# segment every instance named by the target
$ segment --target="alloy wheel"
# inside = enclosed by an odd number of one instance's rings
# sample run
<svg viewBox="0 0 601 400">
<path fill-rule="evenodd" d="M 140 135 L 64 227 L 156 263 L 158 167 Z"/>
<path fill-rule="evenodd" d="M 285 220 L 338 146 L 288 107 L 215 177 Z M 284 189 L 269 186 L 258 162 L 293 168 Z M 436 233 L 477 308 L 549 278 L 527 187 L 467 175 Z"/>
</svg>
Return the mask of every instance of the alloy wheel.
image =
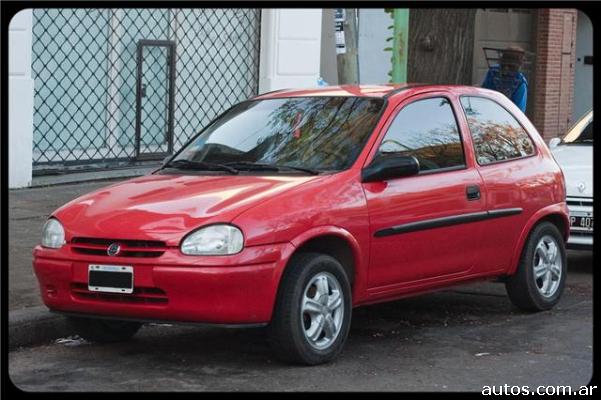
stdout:
<svg viewBox="0 0 601 400">
<path fill-rule="evenodd" d="M 554 238 L 549 235 L 545 235 L 540 239 L 535 248 L 533 259 L 533 270 L 535 283 L 538 290 L 541 295 L 547 298 L 552 297 L 556 292 L 560 284 L 562 272 L 562 258 L 560 254 L 559 246 Z"/>
<path fill-rule="evenodd" d="M 343 324 L 344 312 L 344 296 L 340 284 L 334 275 L 326 272 L 320 272 L 311 278 L 309 282 L 304 289 L 301 301 L 301 321 L 305 338 L 310 345 L 314 348 L 320 350 L 326 349 L 332 345 L 336 339 L 340 331 Z"/>
</svg>

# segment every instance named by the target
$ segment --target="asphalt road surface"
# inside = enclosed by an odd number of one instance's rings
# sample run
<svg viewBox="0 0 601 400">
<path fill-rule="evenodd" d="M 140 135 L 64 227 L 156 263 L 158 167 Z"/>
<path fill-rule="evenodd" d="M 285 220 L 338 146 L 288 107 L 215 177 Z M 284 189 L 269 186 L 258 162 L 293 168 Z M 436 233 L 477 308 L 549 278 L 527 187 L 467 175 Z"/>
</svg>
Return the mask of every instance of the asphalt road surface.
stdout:
<svg viewBox="0 0 601 400">
<path fill-rule="evenodd" d="M 14 384 L 26 391 L 311 391 L 367 390 L 434 391 L 481 391 L 484 385 L 569 385 L 576 387 L 590 383 L 592 372 L 592 259 L 590 253 L 570 252 L 569 257 L 569 272 L 566 290 L 560 303 L 551 311 L 533 314 L 522 313 L 513 308 L 506 296 L 503 284 L 490 282 L 474 284 L 422 296 L 354 310 L 351 332 L 341 357 L 331 364 L 313 367 L 283 365 L 272 358 L 261 329 L 232 329 L 190 326 L 145 326 L 131 342 L 116 344 L 81 343 L 77 341 L 55 342 L 36 347 L 17 349 L 9 354 L 9 374 Z"/>
</svg>

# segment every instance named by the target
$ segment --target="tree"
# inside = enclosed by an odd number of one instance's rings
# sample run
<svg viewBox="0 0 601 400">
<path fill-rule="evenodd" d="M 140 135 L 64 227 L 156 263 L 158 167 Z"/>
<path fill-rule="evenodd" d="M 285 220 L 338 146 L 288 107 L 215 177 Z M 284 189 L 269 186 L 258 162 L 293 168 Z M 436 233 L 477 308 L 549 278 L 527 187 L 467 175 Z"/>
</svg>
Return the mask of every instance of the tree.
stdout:
<svg viewBox="0 0 601 400">
<path fill-rule="evenodd" d="M 412 9 L 409 25 L 408 82 L 443 84 L 471 84 L 472 74 L 475 20 L 476 9 Z"/>
</svg>

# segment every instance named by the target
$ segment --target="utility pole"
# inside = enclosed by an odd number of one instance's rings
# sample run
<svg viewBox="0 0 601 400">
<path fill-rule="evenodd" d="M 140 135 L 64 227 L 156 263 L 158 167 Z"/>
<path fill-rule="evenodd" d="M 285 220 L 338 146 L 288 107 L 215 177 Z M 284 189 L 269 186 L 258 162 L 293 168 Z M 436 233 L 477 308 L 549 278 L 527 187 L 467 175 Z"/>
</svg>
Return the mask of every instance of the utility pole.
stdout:
<svg viewBox="0 0 601 400">
<path fill-rule="evenodd" d="M 408 43 L 409 21 L 409 9 L 386 9 L 387 12 L 392 14 L 393 23 L 390 27 L 393 31 L 393 35 L 386 40 L 388 41 L 392 41 L 392 47 L 388 47 L 383 50 L 392 52 L 391 63 L 392 68 L 389 74 L 391 77 L 391 83 L 407 83 L 407 77 Z"/>
<path fill-rule="evenodd" d="M 408 36 L 409 22 L 409 9 L 394 9 L 394 31 L 393 48 L 397 51 L 393 51 L 393 61 L 392 80 L 396 83 L 406 83 L 407 81 Z"/>
<path fill-rule="evenodd" d="M 357 43 L 358 39 L 356 21 L 357 16 L 356 9 L 352 8 L 346 9 L 337 9 L 335 14 L 336 32 L 337 66 L 338 78 L 339 84 L 359 84 L 359 73 Z"/>
</svg>

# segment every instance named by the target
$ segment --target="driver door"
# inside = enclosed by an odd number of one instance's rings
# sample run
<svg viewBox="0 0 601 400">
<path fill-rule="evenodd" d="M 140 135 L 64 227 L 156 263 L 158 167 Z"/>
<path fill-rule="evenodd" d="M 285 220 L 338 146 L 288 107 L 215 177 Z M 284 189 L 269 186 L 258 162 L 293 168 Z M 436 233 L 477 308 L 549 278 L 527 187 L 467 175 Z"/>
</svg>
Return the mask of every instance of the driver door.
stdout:
<svg viewBox="0 0 601 400">
<path fill-rule="evenodd" d="M 462 134 L 456 117 L 458 110 L 452 94 L 445 92 L 414 96 L 399 105 L 384 130 L 385 134 L 372 158 L 376 160 L 378 156 L 414 155 L 420 163 L 420 172 L 416 175 L 379 182 L 363 183 L 369 212 L 371 245 L 368 283 L 370 294 L 396 292 L 441 280 L 451 279 L 470 274 L 475 262 L 474 252 L 483 222 L 476 221 L 485 212 L 484 185 L 473 164 L 471 152 L 467 158 Z"/>
</svg>

